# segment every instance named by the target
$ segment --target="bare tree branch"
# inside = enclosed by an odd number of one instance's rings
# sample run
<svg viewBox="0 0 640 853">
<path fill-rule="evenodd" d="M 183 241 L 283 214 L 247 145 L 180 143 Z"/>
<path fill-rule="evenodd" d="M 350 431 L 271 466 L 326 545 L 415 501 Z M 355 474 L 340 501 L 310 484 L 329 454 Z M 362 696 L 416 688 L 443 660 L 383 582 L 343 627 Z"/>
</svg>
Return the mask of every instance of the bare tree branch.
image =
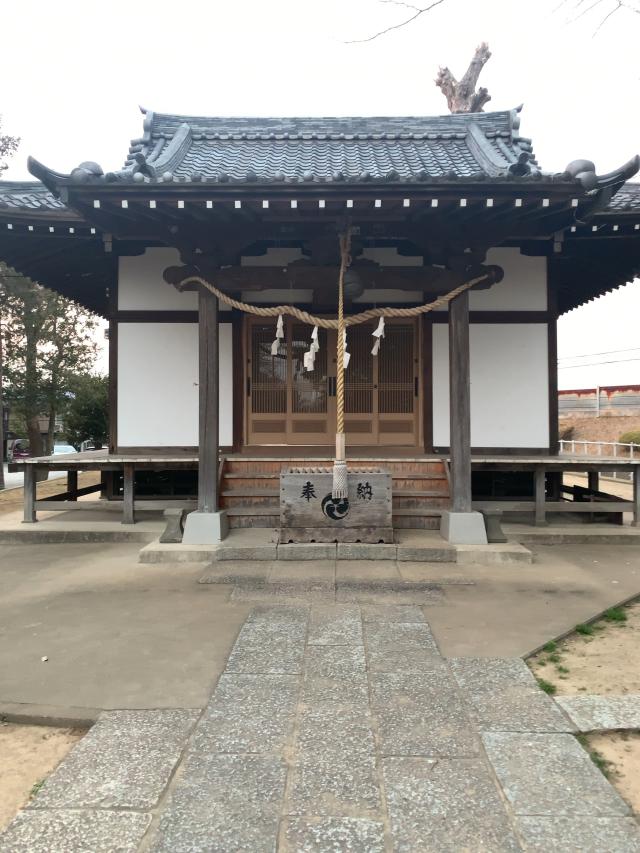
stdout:
<svg viewBox="0 0 640 853">
<path fill-rule="evenodd" d="M 404 27 L 411 23 L 422 15 L 430 11 L 434 8 L 442 4 L 445 0 L 436 0 L 426 7 L 417 7 L 410 4 L 393 0 L 383 0 L 383 2 L 390 2 L 394 4 L 415 10 L 415 13 L 405 20 L 397 24 L 388 27 L 382 30 L 377 32 L 371 36 L 363 39 L 356 39 L 347 41 L 348 44 L 370 42 L 390 32 Z"/>
</svg>

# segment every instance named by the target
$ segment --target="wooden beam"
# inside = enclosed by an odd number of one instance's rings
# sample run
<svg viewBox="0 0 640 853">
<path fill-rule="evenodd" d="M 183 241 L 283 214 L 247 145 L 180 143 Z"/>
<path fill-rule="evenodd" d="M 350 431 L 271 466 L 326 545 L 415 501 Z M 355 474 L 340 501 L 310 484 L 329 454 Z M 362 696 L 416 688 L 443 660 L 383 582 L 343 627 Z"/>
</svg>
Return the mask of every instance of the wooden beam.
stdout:
<svg viewBox="0 0 640 853">
<path fill-rule="evenodd" d="M 199 454 L 198 477 L 198 508 L 200 512 L 214 513 L 218 511 L 218 465 L 219 443 L 219 350 L 218 299 L 208 290 L 201 288 L 199 292 Z"/>
<path fill-rule="evenodd" d="M 471 490 L 470 398 L 469 316 L 469 292 L 465 291 L 449 303 L 449 377 L 450 399 L 450 463 L 452 497 L 451 506 L 453 512 L 468 512 L 472 511 Z"/>
<path fill-rule="evenodd" d="M 640 527 L 640 466 L 634 466 L 633 471 L 633 514 L 632 527 Z"/>
</svg>

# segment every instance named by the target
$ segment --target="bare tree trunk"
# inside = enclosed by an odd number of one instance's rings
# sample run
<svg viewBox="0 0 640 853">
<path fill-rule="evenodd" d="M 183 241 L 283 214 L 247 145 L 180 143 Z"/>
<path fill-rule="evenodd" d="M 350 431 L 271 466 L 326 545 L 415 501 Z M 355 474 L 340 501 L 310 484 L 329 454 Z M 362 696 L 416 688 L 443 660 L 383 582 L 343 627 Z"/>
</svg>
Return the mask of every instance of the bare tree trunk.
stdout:
<svg viewBox="0 0 640 853">
<path fill-rule="evenodd" d="M 476 91 L 476 85 L 480 74 L 484 66 L 491 56 L 488 44 L 483 42 L 476 49 L 474 56 L 461 80 L 457 81 L 448 67 L 441 67 L 435 82 L 447 99 L 448 107 L 451 113 L 469 113 L 482 111 L 484 106 L 491 98 L 486 88 L 481 87 Z"/>
<path fill-rule="evenodd" d="M 52 455 L 55 442 L 55 422 L 56 414 L 54 406 L 50 404 L 49 411 L 49 420 L 47 438 L 47 447 L 46 452 Z"/>
<path fill-rule="evenodd" d="M 27 431 L 29 443 L 29 452 L 31 457 L 41 456 L 44 455 L 44 449 L 41 431 L 40 430 L 40 419 L 38 413 L 27 419 Z M 35 475 L 36 481 L 41 481 L 48 478 L 45 472 L 36 470 Z"/>
</svg>

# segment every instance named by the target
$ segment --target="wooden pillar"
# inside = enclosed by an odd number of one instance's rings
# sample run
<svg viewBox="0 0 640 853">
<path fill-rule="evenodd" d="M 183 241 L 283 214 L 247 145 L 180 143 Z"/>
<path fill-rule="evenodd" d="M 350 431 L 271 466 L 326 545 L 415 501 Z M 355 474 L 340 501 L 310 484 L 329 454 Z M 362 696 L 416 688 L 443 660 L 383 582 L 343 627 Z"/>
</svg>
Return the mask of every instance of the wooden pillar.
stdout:
<svg viewBox="0 0 640 853">
<path fill-rule="evenodd" d="M 640 527 L 640 466 L 634 466 L 632 475 L 633 477 L 633 512 L 632 527 Z"/>
<path fill-rule="evenodd" d="M 540 466 L 535 469 L 534 477 L 535 489 L 535 526 L 542 526 L 546 525 L 546 512 L 545 508 L 546 496 L 546 473 L 544 467 Z"/>
<path fill-rule="evenodd" d="M 78 470 L 67 470 L 67 492 L 70 493 L 68 499 L 72 501 L 77 501 L 77 496 L 74 495 L 78 488 Z"/>
<path fill-rule="evenodd" d="M 471 479 L 470 396 L 469 300 L 469 294 L 466 290 L 449 303 L 449 378 L 450 400 L 450 461 L 451 483 L 451 507 L 453 512 L 470 512 L 472 508 Z"/>
<path fill-rule="evenodd" d="M 28 464 L 24 466 L 24 516 L 23 521 L 26 523 L 33 523 L 37 521 L 35 505 L 36 497 L 36 472 L 34 466 Z"/>
<path fill-rule="evenodd" d="M 219 403 L 219 351 L 218 298 L 202 287 L 199 292 L 199 456 L 198 479 L 198 511 L 208 513 L 218 512 L 218 477 L 219 431 L 218 413 Z"/>
<path fill-rule="evenodd" d="M 599 491 L 599 472 L 595 471 L 588 471 L 588 489 L 595 492 Z"/>
<path fill-rule="evenodd" d="M 123 513 L 122 524 L 135 524 L 134 501 L 135 471 L 133 463 L 124 463 L 123 478 Z"/>
</svg>

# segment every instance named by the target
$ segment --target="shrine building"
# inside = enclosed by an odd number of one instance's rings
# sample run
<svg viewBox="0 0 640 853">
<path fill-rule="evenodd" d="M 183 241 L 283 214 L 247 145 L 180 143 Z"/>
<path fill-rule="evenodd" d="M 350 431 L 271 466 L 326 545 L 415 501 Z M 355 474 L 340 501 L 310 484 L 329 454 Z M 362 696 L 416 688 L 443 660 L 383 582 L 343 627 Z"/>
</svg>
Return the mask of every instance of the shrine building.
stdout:
<svg viewBox="0 0 640 853">
<path fill-rule="evenodd" d="M 478 511 L 519 511 L 542 524 L 548 511 L 582 511 L 563 490 L 561 478 L 572 459 L 558 456 L 556 325 L 559 316 L 632 280 L 640 271 L 640 184 L 627 183 L 640 168 L 637 155 L 612 173 L 600 174 L 590 160 L 576 159 L 561 172 L 548 172 L 537 162 L 531 140 L 520 134 L 520 110 L 430 117 L 326 118 L 240 118 L 190 117 L 145 111 L 141 136 L 131 142 L 123 167 L 107 171 L 90 160 L 64 175 L 30 157 L 31 182 L 0 181 L 0 259 L 19 272 L 109 320 L 110 434 L 108 450 L 65 458 L 26 460 L 25 520 L 34 522 L 38 510 L 67 508 L 77 497 L 73 487 L 78 469 L 101 469 L 105 495 L 121 504 L 125 523 L 153 507 L 197 509 L 205 523 L 190 531 L 188 541 L 215 541 L 232 527 L 279 527 L 281 471 L 292 466 L 330 466 L 334 457 L 338 393 L 337 332 L 304 318 L 336 318 L 343 236 L 351 241 L 343 278 L 348 364 L 344 369 L 344 425 L 347 466 L 374 465 L 391 473 L 393 528 L 439 528 L 450 541 L 487 542 L 477 525 Z M 56 507 L 37 498 L 33 471 L 38 467 L 70 470 L 68 490 Z M 379 316 L 351 325 L 348 318 L 376 308 L 411 310 L 385 311 L 382 337 Z M 265 317 L 249 309 L 275 307 L 286 309 Z M 638 522 L 638 487 L 630 509 Z M 598 495 L 597 476 L 589 482 L 592 498 Z"/>
</svg>

